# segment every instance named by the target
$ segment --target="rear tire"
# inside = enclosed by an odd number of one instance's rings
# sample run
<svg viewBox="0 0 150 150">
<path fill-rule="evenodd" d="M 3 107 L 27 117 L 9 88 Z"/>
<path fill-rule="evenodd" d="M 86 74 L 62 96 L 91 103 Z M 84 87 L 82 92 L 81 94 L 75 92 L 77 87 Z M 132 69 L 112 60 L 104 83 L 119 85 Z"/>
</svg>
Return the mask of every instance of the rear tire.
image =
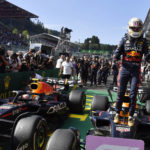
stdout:
<svg viewBox="0 0 150 150">
<path fill-rule="evenodd" d="M 83 112 L 85 107 L 86 97 L 85 92 L 77 90 L 73 90 L 73 92 L 72 90 L 69 96 L 69 107 L 71 112 L 78 113 L 82 113 Z"/>
<path fill-rule="evenodd" d="M 97 95 L 93 97 L 93 99 L 91 107 L 91 111 L 96 111 L 97 110 L 102 111 L 106 111 L 108 109 L 109 105 L 109 101 L 107 96 L 106 96 Z"/>
<path fill-rule="evenodd" d="M 45 149 L 47 134 L 47 124 L 44 118 L 41 117 L 37 115 L 31 115 L 33 116 L 26 117 L 19 120 L 14 130 L 13 141 L 13 149 L 19 149 L 23 146 L 23 142 L 24 143 L 29 146 L 27 147 L 30 148 L 33 150 L 43 150 Z"/>
</svg>

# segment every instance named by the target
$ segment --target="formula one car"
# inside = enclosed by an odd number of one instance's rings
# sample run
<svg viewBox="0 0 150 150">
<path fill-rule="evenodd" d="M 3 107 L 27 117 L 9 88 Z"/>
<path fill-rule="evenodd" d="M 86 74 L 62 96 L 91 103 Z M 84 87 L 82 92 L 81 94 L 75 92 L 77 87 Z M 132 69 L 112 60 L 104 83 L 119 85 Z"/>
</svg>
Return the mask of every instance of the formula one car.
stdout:
<svg viewBox="0 0 150 150">
<path fill-rule="evenodd" d="M 46 142 L 47 132 L 48 128 L 47 121 L 51 121 L 52 116 L 60 115 L 64 115 L 69 110 L 71 112 L 80 113 L 84 110 L 86 97 L 84 92 L 78 90 L 74 90 L 67 94 L 63 94 L 59 91 L 55 91 L 53 87 L 47 83 L 42 81 L 35 80 L 34 82 L 29 85 L 30 89 L 29 91 L 12 91 L 17 94 L 12 98 L 5 100 L 0 100 L 1 103 L 0 108 L 0 137 L 5 138 L 9 138 L 11 142 L 11 149 L 14 150 L 30 149 L 39 150 L 44 150 Z"/>
<path fill-rule="evenodd" d="M 107 149 L 118 150 L 123 149 L 127 150 L 132 149 L 144 150 L 144 141 L 145 143 L 145 148 L 149 147 L 148 143 L 150 139 L 150 117 L 149 119 L 150 111 L 150 100 L 143 100 L 143 95 L 149 91 L 144 91 L 144 89 L 139 89 L 139 97 L 140 97 L 139 101 L 136 106 L 136 110 L 134 116 L 135 123 L 133 127 L 129 127 L 128 124 L 128 120 L 129 112 L 128 114 L 129 106 L 129 101 L 128 90 L 124 98 L 122 106 L 122 110 L 120 113 L 121 118 L 119 123 L 115 124 L 113 120 L 114 119 L 115 111 L 115 101 L 113 101 L 112 96 L 112 95 L 109 89 L 108 88 L 108 92 L 112 100 L 110 103 L 107 96 L 103 96 L 97 95 L 93 97 L 93 99 L 91 107 L 91 121 L 94 127 L 94 129 L 92 129 L 87 132 L 87 136 L 85 142 L 83 143 L 80 142 L 80 134 L 78 130 L 73 128 L 69 129 L 59 129 L 55 131 L 50 139 L 49 139 L 46 150 L 51 150 L 53 149 L 54 141 L 58 140 L 58 138 L 61 142 L 55 147 L 55 150 L 61 150 L 61 147 L 65 148 L 65 150 L 69 150 L 71 146 L 73 150 L 80 150 L 83 145 L 82 149 L 91 150 L 96 149 L 96 147 L 100 149 Z M 97 140 L 97 142 L 95 147 L 93 143 Z M 63 139 L 59 139 L 63 137 L 67 137 Z M 87 142 L 91 142 L 90 144 Z M 68 139 L 70 140 L 65 140 Z"/>
<path fill-rule="evenodd" d="M 143 88 L 138 90 L 138 98 L 140 98 L 136 105 L 136 109 L 134 115 L 134 126 L 130 127 L 128 126 L 129 108 L 129 104 L 130 100 L 129 95 L 129 89 L 127 90 L 126 95 L 125 95 L 123 100 L 122 109 L 120 113 L 120 122 L 116 125 L 113 120 L 114 119 L 115 111 L 115 101 L 113 101 L 111 93 L 109 89 L 108 88 L 108 92 L 111 98 L 111 102 L 108 101 L 108 97 L 106 96 L 101 96 L 97 95 L 93 97 L 93 99 L 91 109 L 91 116 L 92 114 L 91 120 L 94 127 L 94 130 L 88 133 L 93 132 L 94 135 L 105 136 L 115 137 L 131 139 L 139 139 L 144 141 L 146 146 L 150 139 L 150 121 L 149 117 L 150 113 L 150 100 L 146 99 L 143 99 L 144 95 L 148 92 L 146 88 Z"/>
</svg>

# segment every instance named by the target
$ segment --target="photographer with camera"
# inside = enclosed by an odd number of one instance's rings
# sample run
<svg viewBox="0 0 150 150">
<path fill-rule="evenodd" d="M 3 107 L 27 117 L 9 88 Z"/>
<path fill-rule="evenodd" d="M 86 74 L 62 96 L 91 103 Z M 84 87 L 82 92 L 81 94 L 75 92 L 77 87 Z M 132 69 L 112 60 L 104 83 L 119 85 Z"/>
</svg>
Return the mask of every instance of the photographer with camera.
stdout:
<svg viewBox="0 0 150 150">
<path fill-rule="evenodd" d="M 25 60 L 27 64 L 27 65 L 29 69 L 31 65 L 31 61 L 32 61 L 34 57 L 35 51 L 34 49 L 31 49 L 29 50 L 25 53 L 23 57 Z"/>
<path fill-rule="evenodd" d="M 20 59 L 16 53 L 13 53 L 9 58 L 10 70 L 13 72 L 20 72 L 18 71 L 22 68 L 21 67 L 22 64 Z"/>
<path fill-rule="evenodd" d="M 40 50 L 36 52 L 34 56 L 35 61 L 38 69 L 45 69 L 47 66 L 48 60 L 49 62 L 49 57 L 46 53 L 45 51 L 41 50 Z"/>
<path fill-rule="evenodd" d="M 7 50 L 2 46 L 0 46 L 0 73 L 5 73 L 6 66 L 9 66 L 9 64 L 5 56 L 5 52 Z"/>
</svg>

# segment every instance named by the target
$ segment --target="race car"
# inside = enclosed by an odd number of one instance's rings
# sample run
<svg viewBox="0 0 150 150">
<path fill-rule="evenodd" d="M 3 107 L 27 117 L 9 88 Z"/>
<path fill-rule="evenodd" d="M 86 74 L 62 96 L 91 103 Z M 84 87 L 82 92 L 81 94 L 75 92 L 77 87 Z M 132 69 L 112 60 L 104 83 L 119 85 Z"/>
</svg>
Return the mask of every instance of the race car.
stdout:
<svg viewBox="0 0 150 150">
<path fill-rule="evenodd" d="M 61 141 L 61 143 L 57 144 L 57 147 L 55 144 L 55 150 L 61 150 L 62 146 L 65 150 L 70 150 L 71 147 L 74 150 L 78 150 L 82 149 L 91 150 L 95 149 L 98 150 L 102 149 L 102 150 L 106 149 L 115 150 L 125 149 L 126 150 L 144 150 L 144 146 L 145 146 L 145 150 L 150 149 L 149 145 L 150 137 L 150 100 L 146 99 L 143 99 L 144 94 L 149 92 L 145 89 L 141 88 L 143 89 L 139 89 L 139 93 L 138 95 L 140 99 L 139 100 L 137 104 L 136 109 L 134 116 L 135 124 L 133 127 L 129 127 L 128 124 L 128 120 L 129 112 L 128 114 L 129 106 L 129 98 L 128 91 L 124 97 L 124 101 L 122 105 L 122 110 L 120 114 L 121 118 L 119 123 L 115 124 L 113 120 L 114 119 L 115 111 L 115 101 L 113 101 L 112 96 L 110 89 L 108 89 L 109 96 L 111 97 L 111 101 L 109 101 L 107 96 L 103 96 L 99 95 L 94 96 L 93 99 L 91 107 L 91 121 L 94 127 L 94 129 L 89 130 L 87 133 L 86 140 L 85 138 L 84 142 L 80 142 L 80 132 L 76 129 L 71 128 L 69 129 L 59 129 L 54 132 L 52 136 L 49 140 L 47 144 L 47 149 L 45 150 L 53 150 L 54 145 L 55 141 Z M 61 137 L 65 137 L 64 139 Z M 68 140 L 65 139 L 70 139 Z"/>
<path fill-rule="evenodd" d="M 129 104 L 130 100 L 129 95 L 130 89 L 127 90 L 126 95 L 125 95 L 123 100 L 122 109 L 120 112 L 120 122 L 117 124 L 114 123 L 115 108 L 116 102 L 112 99 L 112 95 L 110 90 L 108 89 L 109 96 L 111 97 L 111 101 L 110 103 L 107 96 L 103 96 L 97 95 L 93 97 L 93 99 L 91 109 L 91 121 L 94 127 L 94 130 L 89 131 L 89 134 L 93 133 L 93 135 L 114 137 L 132 139 L 139 139 L 144 141 L 146 145 L 149 143 L 150 137 L 150 116 L 149 118 L 150 112 L 150 100 L 148 99 L 143 99 L 144 95 L 148 92 L 146 88 L 143 88 L 138 90 L 138 98 L 140 98 L 137 103 L 136 105 L 136 109 L 133 118 L 134 116 L 134 126 L 130 127 L 128 126 L 129 108 Z"/>
<path fill-rule="evenodd" d="M 5 100 L 1 100 L 0 111 L 0 137 L 10 139 L 11 145 L 12 150 L 32 149 L 37 150 L 44 150 L 47 138 L 47 131 L 50 127 L 48 126 L 48 122 L 52 120 L 52 117 L 63 115 L 67 112 L 82 113 L 84 109 L 86 97 L 84 91 L 74 90 L 67 94 L 62 94 L 59 90 L 55 91 L 51 85 L 44 81 L 34 80 L 29 86 L 30 90 L 26 91 L 13 91 L 16 95 L 12 100 L 12 98 Z"/>
</svg>

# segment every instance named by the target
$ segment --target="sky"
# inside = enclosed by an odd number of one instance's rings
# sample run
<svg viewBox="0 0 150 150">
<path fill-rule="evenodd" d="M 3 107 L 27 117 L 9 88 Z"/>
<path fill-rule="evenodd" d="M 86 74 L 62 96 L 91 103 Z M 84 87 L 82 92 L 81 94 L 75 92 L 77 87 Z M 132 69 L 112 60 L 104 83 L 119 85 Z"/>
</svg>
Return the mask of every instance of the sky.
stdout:
<svg viewBox="0 0 150 150">
<path fill-rule="evenodd" d="M 91 38 L 93 35 L 99 37 L 100 43 L 117 45 L 121 39 L 127 31 L 127 26 L 128 22 L 132 17 L 136 17 L 140 18 L 144 22 L 147 14 L 150 7 L 150 0 L 7 0 L 10 2 L 22 8 L 39 16 L 39 20 L 43 23 L 45 27 L 56 30 L 60 31 L 61 27 L 66 27 L 72 29 L 73 31 L 71 34 L 71 42 L 79 42 L 83 43 L 86 38 Z"/>
</svg>

